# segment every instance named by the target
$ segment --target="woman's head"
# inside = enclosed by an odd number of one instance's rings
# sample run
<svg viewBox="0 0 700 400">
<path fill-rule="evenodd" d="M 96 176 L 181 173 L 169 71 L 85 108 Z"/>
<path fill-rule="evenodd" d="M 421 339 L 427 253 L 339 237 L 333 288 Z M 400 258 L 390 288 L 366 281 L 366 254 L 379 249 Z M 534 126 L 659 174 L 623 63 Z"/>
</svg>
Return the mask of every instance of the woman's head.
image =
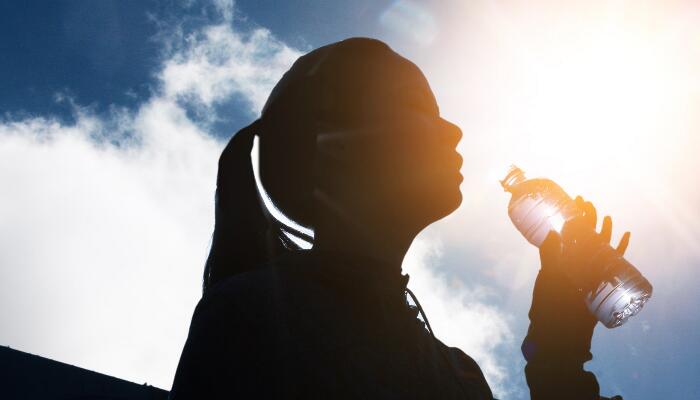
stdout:
<svg viewBox="0 0 700 400">
<path fill-rule="evenodd" d="M 461 158 L 454 149 L 462 134 L 457 127 L 441 119 L 436 101 L 424 76 L 414 64 L 394 52 L 384 43 L 369 39 L 350 39 L 312 51 L 299 59 L 278 83 L 264 107 L 260 123 L 260 170 L 262 183 L 275 205 L 289 217 L 304 226 L 315 228 L 320 222 L 340 213 L 359 225 L 375 224 L 418 230 L 453 211 L 462 200 L 459 190 Z"/>
</svg>

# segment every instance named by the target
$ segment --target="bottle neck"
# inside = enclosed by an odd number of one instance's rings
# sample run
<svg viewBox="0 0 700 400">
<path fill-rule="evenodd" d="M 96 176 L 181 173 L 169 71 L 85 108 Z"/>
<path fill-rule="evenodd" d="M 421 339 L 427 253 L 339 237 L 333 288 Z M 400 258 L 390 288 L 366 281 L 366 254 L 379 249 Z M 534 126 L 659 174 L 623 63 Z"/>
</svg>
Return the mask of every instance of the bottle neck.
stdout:
<svg viewBox="0 0 700 400">
<path fill-rule="evenodd" d="M 503 180 L 500 181 L 501 184 L 504 190 L 508 192 L 512 192 L 514 187 L 526 180 L 525 172 L 516 166 L 511 166 L 509 171 Z"/>
</svg>

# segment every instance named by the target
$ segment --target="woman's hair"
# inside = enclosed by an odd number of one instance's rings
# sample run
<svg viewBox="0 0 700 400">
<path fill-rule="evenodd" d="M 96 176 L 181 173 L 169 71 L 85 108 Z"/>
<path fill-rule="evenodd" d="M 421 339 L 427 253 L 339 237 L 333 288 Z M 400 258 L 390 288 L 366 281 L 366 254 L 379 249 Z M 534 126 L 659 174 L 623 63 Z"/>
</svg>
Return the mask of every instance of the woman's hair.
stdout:
<svg viewBox="0 0 700 400">
<path fill-rule="evenodd" d="M 254 134 L 260 137 L 260 179 L 272 202 L 281 212 L 300 225 L 310 228 L 314 226 L 314 210 L 313 191 L 317 184 L 315 169 L 316 132 L 320 129 L 352 127 L 361 123 L 373 114 L 373 101 L 397 75 L 412 75 L 414 80 L 417 67 L 391 50 L 385 43 L 373 39 L 352 38 L 317 49 L 299 58 L 275 86 L 262 111 L 260 119 L 236 133 L 225 148 L 220 158 L 217 179 L 215 227 L 209 256 L 205 266 L 203 287 L 204 291 L 226 277 L 262 266 L 281 252 L 299 249 L 283 232 L 290 229 L 271 217 L 260 197 L 252 170 L 250 154 Z"/>
</svg>

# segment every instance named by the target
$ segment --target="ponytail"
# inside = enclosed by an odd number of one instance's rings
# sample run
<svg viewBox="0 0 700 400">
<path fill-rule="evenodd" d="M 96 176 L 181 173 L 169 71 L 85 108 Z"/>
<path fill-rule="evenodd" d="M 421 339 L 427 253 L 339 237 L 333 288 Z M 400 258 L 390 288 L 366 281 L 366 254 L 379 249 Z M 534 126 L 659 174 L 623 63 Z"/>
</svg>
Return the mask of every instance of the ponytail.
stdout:
<svg viewBox="0 0 700 400">
<path fill-rule="evenodd" d="M 254 136 L 260 130 L 260 119 L 240 130 L 232 137 L 219 158 L 215 199 L 215 224 L 211 247 L 203 275 L 203 296 L 213 286 L 225 278 L 261 267 L 282 253 L 301 249 L 284 233 L 290 233 L 310 241 L 308 236 L 283 224 L 270 215 L 262 199 L 257 187 L 252 165 L 251 154 Z"/>
</svg>

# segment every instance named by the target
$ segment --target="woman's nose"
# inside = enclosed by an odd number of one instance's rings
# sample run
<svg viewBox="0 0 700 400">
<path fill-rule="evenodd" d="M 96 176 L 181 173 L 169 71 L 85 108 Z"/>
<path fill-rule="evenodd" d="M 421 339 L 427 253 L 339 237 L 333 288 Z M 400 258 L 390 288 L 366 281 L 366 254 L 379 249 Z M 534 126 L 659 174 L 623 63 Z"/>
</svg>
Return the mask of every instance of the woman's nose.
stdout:
<svg viewBox="0 0 700 400">
<path fill-rule="evenodd" d="M 457 146 L 462 137 L 462 132 L 460 128 L 456 125 L 446 120 L 442 119 L 443 125 L 444 126 L 442 130 L 445 136 L 445 140 L 447 140 L 451 146 Z"/>
</svg>

